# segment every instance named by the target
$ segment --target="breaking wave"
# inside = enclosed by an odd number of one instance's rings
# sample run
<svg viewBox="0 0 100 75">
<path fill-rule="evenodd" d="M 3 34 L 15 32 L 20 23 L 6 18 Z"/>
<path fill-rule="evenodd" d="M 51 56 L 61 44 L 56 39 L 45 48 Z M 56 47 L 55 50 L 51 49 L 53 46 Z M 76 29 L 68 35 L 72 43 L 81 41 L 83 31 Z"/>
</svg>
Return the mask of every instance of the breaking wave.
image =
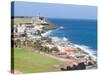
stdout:
<svg viewBox="0 0 100 75">
<path fill-rule="evenodd" d="M 41 34 L 43 36 L 49 36 L 53 31 L 54 30 L 50 30 L 46 32 Z"/>
<path fill-rule="evenodd" d="M 57 31 L 61 29 L 65 29 L 63 28 L 65 27 L 61 26 L 60 27 L 54 30 L 50 30 L 46 32 L 41 34 L 43 36 L 49 36 L 52 32 Z"/>
<path fill-rule="evenodd" d="M 58 27 L 61 29 L 64 29 L 64 27 L 62 26 Z"/>
<path fill-rule="evenodd" d="M 79 48 L 83 50 L 89 54 L 91 56 L 93 60 L 97 60 L 97 55 L 96 50 L 91 49 L 89 46 L 82 45 L 74 44 L 74 46 Z"/>
<path fill-rule="evenodd" d="M 89 46 L 83 45 L 72 43 L 72 42 L 67 39 L 69 38 L 63 37 L 50 36 L 50 35 L 54 32 L 65 28 L 61 26 L 60 27 L 54 30 L 50 30 L 45 33 L 42 34 L 42 36 L 49 36 L 52 38 L 52 40 L 62 42 L 66 42 L 66 44 L 69 44 L 73 46 L 73 47 L 77 47 L 83 50 L 89 54 L 92 58 L 92 59 L 96 61 L 97 59 L 97 55 L 96 50 L 90 48 Z"/>
<path fill-rule="evenodd" d="M 76 47 L 81 49 L 89 54 L 89 57 L 90 55 L 95 62 L 97 59 L 97 55 L 96 50 L 90 48 L 89 46 L 76 44 L 71 42 L 72 41 L 67 40 L 69 39 L 65 37 L 52 37 L 51 36 L 52 40 L 60 42 L 66 42 L 66 44 L 69 44 L 73 46 L 71 47 L 75 47 L 76 49 Z"/>
</svg>

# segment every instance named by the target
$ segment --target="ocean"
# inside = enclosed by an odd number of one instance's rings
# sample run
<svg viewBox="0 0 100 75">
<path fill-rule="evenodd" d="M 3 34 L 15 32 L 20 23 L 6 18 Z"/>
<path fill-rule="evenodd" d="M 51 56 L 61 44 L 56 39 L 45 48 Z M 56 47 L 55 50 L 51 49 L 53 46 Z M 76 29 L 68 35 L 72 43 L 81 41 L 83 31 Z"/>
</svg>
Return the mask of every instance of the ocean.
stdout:
<svg viewBox="0 0 100 75">
<path fill-rule="evenodd" d="M 80 46 L 85 47 L 85 50 L 87 47 L 89 51 L 95 52 L 96 55 L 97 53 L 96 54 L 97 50 L 97 21 L 95 20 L 88 20 L 74 19 L 53 19 L 49 18 L 48 20 L 50 20 L 48 21 L 58 26 L 58 28 L 54 30 L 51 32 L 50 32 L 49 36 L 53 37 L 57 37 L 66 39 L 72 43 L 77 45 Z"/>
</svg>

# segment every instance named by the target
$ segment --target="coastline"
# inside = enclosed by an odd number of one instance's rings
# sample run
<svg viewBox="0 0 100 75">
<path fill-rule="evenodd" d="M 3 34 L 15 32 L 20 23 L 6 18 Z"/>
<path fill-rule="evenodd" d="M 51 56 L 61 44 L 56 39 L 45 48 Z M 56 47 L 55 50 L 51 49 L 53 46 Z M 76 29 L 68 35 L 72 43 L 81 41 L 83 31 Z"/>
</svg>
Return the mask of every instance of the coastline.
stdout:
<svg viewBox="0 0 100 75">
<path fill-rule="evenodd" d="M 48 35 L 50 34 L 54 31 L 53 30 L 59 29 L 59 27 L 56 26 L 57 25 L 52 26 L 54 25 L 47 20 L 45 21 L 39 19 L 40 25 L 37 21 L 36 23 L 38 24 L 34 24 L 35 20 L 32 25 L 32 23 L 32 22 L 34 19 L 29 21 L 31 22 L 31 23 L 27 22 L 29 23 L 26 23 L 26 26 L 24 22 L 23 24 L 23 21 L 19 27 L 21 30 L 21 28 L 24 29 L 25 31 L 17 31 L 18 34 L 15 33 L 14 35 L 18 37 L 17 38 L 15 37 L 14 37 L 16 43 L 15 45 L 15 49 L 17 47 L 23 47 L 23 45 L 27 47 L 30 46 L 33 48 L 34 48 L 40 52 L 49 53 L 49 55 L 53 55 L 52 54 L 57 57 L 65 60 L 71 59 L 69 60 L 72 60 L 74 66 L 74 64 L 78 64 L 82 62 L 84 62 L 87 66 L 89 63 L 93 64 L 97 64 L 97 58 L 94 59 L 93 56 L 95 55 L 92 55 L 89 51 L 88 53 L 87 48 L 83 48 L 83 47 L 76 44 L 72 43 L 67 39 L 65 37 L 61 38 L 56 37 L 58 36 L 54 36 L 52 37 Z M 80 62 L 75 63 L 77 62 L 74 62 L 74 60 L 78 60 Z M 19 43 L 16 42 L 18 40 L 22 41 Z M 25 27 L 28 28 L 29 26 L 29 29 L 25 30 L 25 28 Z M 49 26 L 52 25 L 49 29 L 48 25 Z M 24 36 L 21 35 L 25 34 L 24 35 Z M 42 24 L 40 23 L 43 22 Z M 47 29 L 44 28 L 46 27 Z M 34 39 L 32 38 L 35 37 Z M 18 28 L 17 26 L 16 28 Z M 23 26 L 24 28 L 22 28 Z M 62 28 L 61 26 L 60 29 L 61 28 Z M 19 36 L 20 34 L 20 38 Z M 48 26 L 45 26 L 46 25 Z"/>
<path fill-rule="evenodd" d="M 48 35 L 53 34 L 51 33 L 57 29 L 61 29 L 59 28 L 61 27 L 57 28 L 54 30 L 52 30 L 52 29 L 48 31 L 45 33 L 42 34 L 45 36 L 49 36 L 52 40 L 56 40 L 60 42 L 63 41 L 61 42 L 65 42 L 66 46 L 69 42 L 69 44 L 71 44 L 73 48 L 76 47 L 77 47 L 83 50 L 83 52 L 89 53 L 88 54 L 92 57 L 94 57 L 92 58 L 96 61 L 97 60 L 97 56 L 96 51 L 92 50 L 92 49 L 85 45 L 81 45 L 70 42 L 67 38 L 64 37 L 60 38 L 56 36 L 50 36 Z M 57 42 L 57 44 L 58 44 L 58 43 Z M 68 43 L 67 43 L 67 42 L 68 42 Z"/>
<path fill-rule="evenodd" d="M 59 43 L 60 41 L 66 42 L 65 44 L 67 44 L 67 42 L 74 45 L 73 47 L 79 47 L 79 48 L 82 48 L 84 52 L 87 52 L 88 54 L 91 54 L 91 56 L 93 56 L 93 53 L 90 52 L 90 51 L 87 50 L 86 49 L 89 49 L 88 47 L 85 46 L 85 45 L 78 45 L 79 44 L 71 43 L 71 42 L 69 42 L 69 40 L 64 37 L 63 38 L 59 38 L 56 36 L 51 37 L 51 36 L 48 35 L 52 34 L 53 30 L 55 31 L 56 29 L 62 29 L 63 27 L 55 25 L 53 23 L 49 22 L 49 20 L 47 18 L 46 21 L 48 23 L 48 26 L 46 26 L 47 28 L 46 31 L 42 33 L 42 36 L 44 36 L 45 37 L 46 36 L 46 37 L 49 36 L 49 38 L 53 39 L 54 37 L 57 37 L 56 39 L 59 39 L 60 40 Z M 14 17 L 13 19 L 15 19 L 15 18 L 25 19 L 25 18 L 28 18 L 29 19 L 29 22 L 28 23 L 32 23 L 31 19 L 32 19 L 32 17 L 23 17 L 23 16 L 22 17 Z M 18 24 L 22 22 L 23 23 L 23 20 L 19 22 Z M 15 23 L 14 24 L 16 24 L 16 20 L 14 20 Z M 27 21 L 25 20 L 27 24 Z M 84 46 L 82 47 L 82 46 Z M 45 26 L 45 25 L 44 25 Z M 85 49 L 85 50 L 84 50 Z"/>
</svg>

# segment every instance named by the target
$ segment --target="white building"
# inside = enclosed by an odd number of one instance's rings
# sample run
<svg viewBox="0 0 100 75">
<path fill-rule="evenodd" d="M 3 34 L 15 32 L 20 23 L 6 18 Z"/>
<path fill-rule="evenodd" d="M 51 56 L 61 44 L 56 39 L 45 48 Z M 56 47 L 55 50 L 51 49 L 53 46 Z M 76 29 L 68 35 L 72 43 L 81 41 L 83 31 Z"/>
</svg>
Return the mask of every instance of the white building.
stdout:
<svg viewBox="0 0 100 75">
<path fill-rule="evenodd" d="M 24 33 L 25 28 L 25 24 L 21 24 L 23 25 L 18 25 L 17 28 L 17 32 L 20 33 Z"/>
</svg>

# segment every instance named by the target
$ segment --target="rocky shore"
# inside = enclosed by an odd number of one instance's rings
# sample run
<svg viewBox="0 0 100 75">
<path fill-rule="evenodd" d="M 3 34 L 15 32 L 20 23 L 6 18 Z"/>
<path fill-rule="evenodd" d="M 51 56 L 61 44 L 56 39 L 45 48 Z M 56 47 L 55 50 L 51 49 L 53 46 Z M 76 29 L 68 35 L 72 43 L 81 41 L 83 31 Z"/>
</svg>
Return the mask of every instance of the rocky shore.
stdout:
<svg viewBox="0 0 100 75">
<path fill-rule="evenodd" d="M 35 17 L 31 18 L 30 24 L 29 22 L 27 23 L 23 22 L 25 23 L 21 23 L 17 22 L 15 24 L 17 25 L 13 25 L 13 29 L 14 31 L 12 33 L 13 36 L 12 39 L 14 42 L 14 46 L 17 47 L 23 47 L 20 45 L 28 46 L 26 47 L 30 46 L 39 51 L 44 52 L 57 57 L 61 58 L 68 61 L 66 63 L 70 63 L 70 64 L 66 66 L 67 65 L 66 64 L 64 65 L 63 63 L 63 66 L 58 64 L 59 65 L 55 67 L 59 67 L 62 70 L 67 70 L 67 69 L 68 68 L 68 70 L 74 70 L 75 69 L 76 70 L 86 69 L 87 66 L 92 66 L 96 65 L 95 68 L 97 65 L 95 64 L 97 64 L 96 60 L 93 59 L 89 53 L 84 50 L 83 50 L 79 47 L 76 46 L 69 42 L 61 40 L 55 40 L 54 37 L 50 37 L 47 35 L 42 35 L 42 34 L 47 32 L 49 31 L 57 28 L 58 27 L 52 24 L 53 23 L 48 23 L 47 19 L 46 19 L 43 17 Z M 83 66 L 85 68 L 78 68 L 80 67 L 79 65 Z M 75 68 L 73 69 L 72 69 L 71 68 L 71 66 Z M 18 22 L 18 17 L 17 20 Z M 24 18 L 19 18 L 22 19 Z M 68 67 L 66 68 L 64 67 Z M 94 68 L 93 66 L 92 68 Z"/>
</svg>

